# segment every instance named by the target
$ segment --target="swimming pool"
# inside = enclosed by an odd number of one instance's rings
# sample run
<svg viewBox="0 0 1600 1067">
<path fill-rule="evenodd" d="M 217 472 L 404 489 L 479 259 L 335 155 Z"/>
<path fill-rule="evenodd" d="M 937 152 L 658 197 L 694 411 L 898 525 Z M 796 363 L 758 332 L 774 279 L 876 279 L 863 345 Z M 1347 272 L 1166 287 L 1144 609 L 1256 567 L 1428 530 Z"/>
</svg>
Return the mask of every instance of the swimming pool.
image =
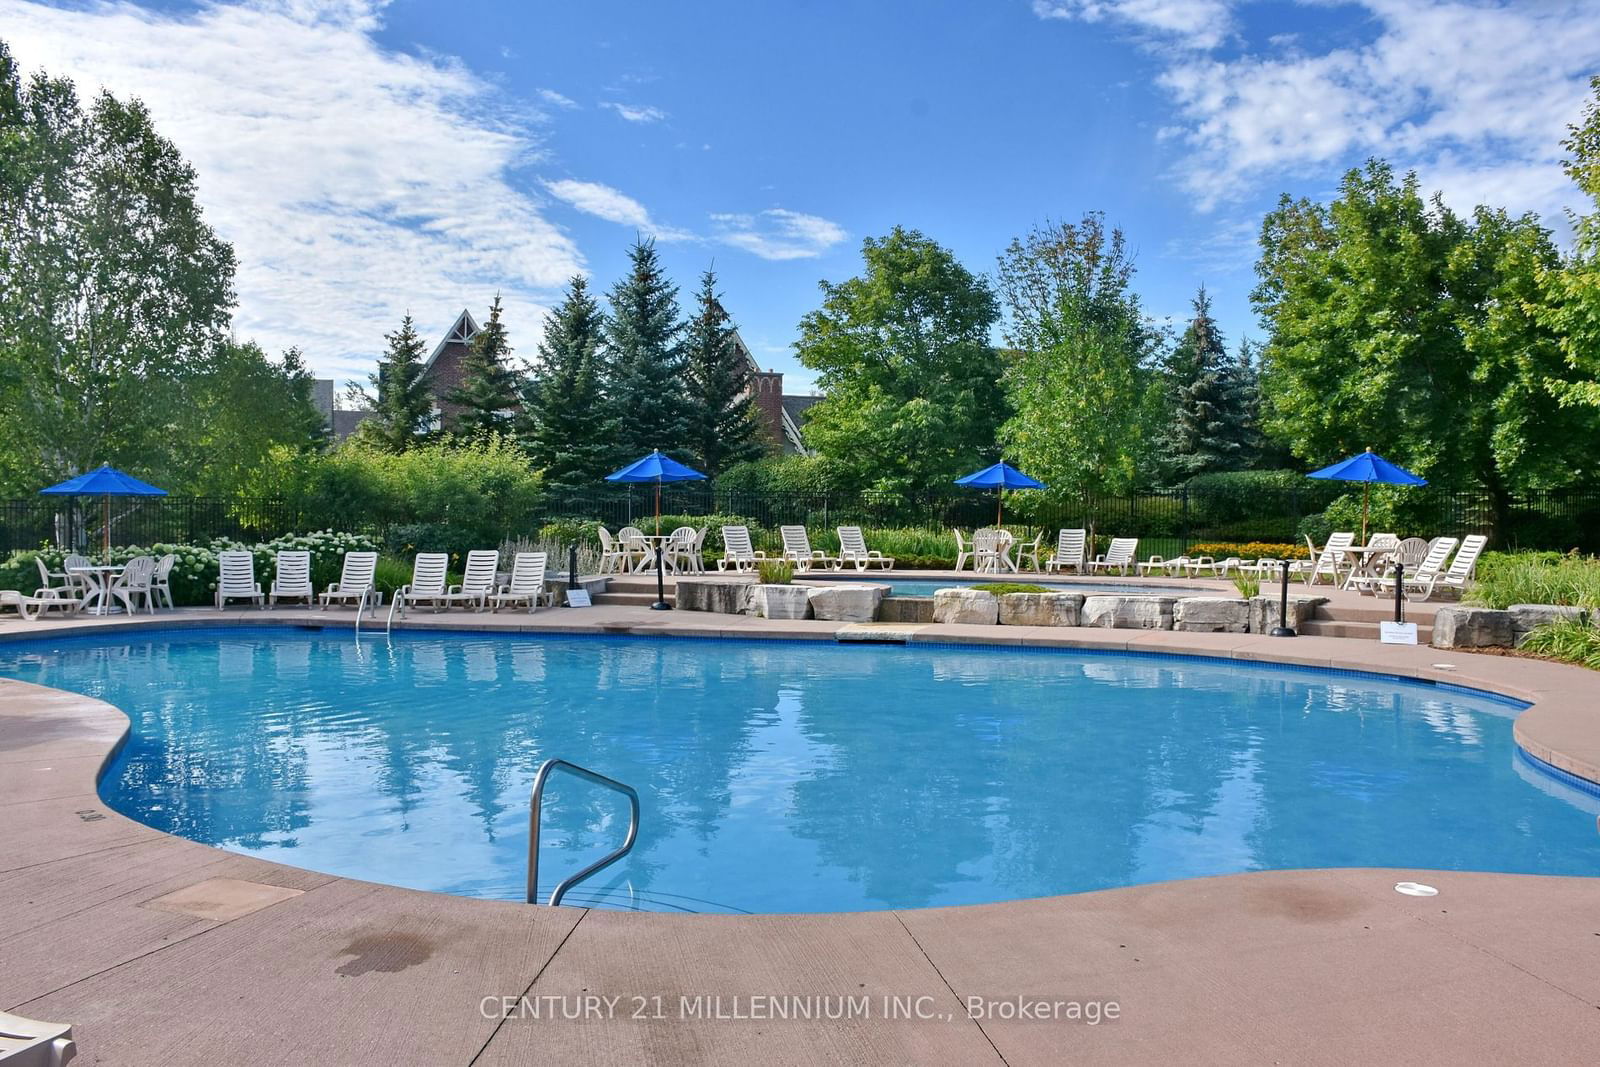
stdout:
<svg viewBox="0 0 1600 1067">
<path fill-rule="evenodd" d="M 811 912 L 976 903 L 1267 868 L 1367 865 L 1589 875 L 1600 873 L 1599 800 L 1554 781 L 1517 756 L 1509 728 L 1517 705 L 1469 692 L 1360 675 L 1165 656 L 937 647 L 852 647 L 824 643 L 412 632 L 357 643 L 349 632 L 264 629 L 144 632 L 0 645 L 0 674 L 93 695 L 127 710 L 135 729 L 100 787 L 109 806 L 161 829 L 234 851 L 346 876 L 478 897 L 521 899 L 530 781 L 543 758 L 562 756 L 636 786 L 644 808 L 635 852 L 568 895 L 569 903 L 691 911 Z M 626 824 L 625 801 L 559 776 L 546 797 L 543 888 L 619 843 Z"/>
<path fill-rule="evenodd" d="M 960 578 L 906 578 L 894 576 L 875 577 L 869 572 L 850 576 L 848 580 L 873 582 L 891 585 L 891 596 L 931 597 L 941 588 L 963 587 L 984 583 L 1019 583 L 1040 585 L 1053 590 L 1094 594 L 1139 594 L 1173 596 L 1205 596 L 1211 591 L 1204 587 L 1136 582 L 1086 581 L 1076 583 L 1058 582 L 1029 575 L 967 575 Z M 801 581 L 814 581 L 816 576 L 802 576 Z"/>
</svg>

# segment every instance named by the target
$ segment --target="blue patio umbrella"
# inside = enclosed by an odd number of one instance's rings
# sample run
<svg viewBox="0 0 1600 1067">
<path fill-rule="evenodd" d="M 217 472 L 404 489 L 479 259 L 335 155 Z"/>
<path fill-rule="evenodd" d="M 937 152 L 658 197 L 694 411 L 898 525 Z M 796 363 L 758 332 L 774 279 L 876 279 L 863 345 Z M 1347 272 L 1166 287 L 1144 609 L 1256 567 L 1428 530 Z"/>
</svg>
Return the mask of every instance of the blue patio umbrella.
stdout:
<svg viewBox="0 0 1600 1067">
<path fill-rule="evenodd" d="M 605 477 L 607 481 L 627 483 L 655 483 L 655 514 L 656 534 L 660 535 L 660 486 L 664 483 L 706 479 L 706 475 L 684 465 L 661 453 L 658 450 Z"/>
<path fill-rule="evenodd" d="M 108 561 L 110 550 L 110 496 L 168 496 L 166 490 L 152 486 L 108 465 L 99 468 L 40 491 L 41 495 L 102 496 L 104 512 L 104 550 Z"/>
<path fill-rule="evenodd" d="M 1002 491 L 1006 489 L 1045 489 L 1044 484 L 1001 461 L 989 467 L 955 480 L 955 484 L 970 488 L 997 489 L 997 526 L 1001 524 L 1003 501 Z"/>
<path fill-rule="evenodd" d="M 1362 453 L 1312 473 L 1308 477 L 1320 479 L 1360 482 L 1364 483 L 1362 532 L 1361 540 L 1364 544 L 1367 539 L 1367 523 L 1370 489 L 1371 483 L 1417 486 L 1427 485 L 1426 480 L 1388 461 L 1368 448 Z"/>
</svg>

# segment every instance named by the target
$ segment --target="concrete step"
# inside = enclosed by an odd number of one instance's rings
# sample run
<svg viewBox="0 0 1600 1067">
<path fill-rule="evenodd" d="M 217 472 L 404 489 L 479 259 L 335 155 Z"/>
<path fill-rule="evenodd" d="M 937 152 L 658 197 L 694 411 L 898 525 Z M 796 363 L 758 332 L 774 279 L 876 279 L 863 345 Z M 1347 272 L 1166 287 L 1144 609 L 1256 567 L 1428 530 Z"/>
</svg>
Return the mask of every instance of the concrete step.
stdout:
<svg viewBox="0 0 1600 1067">
<path fill-rule="evenodd" d="M 1380 634 L 1380 622 L 1392 616 L 1386 616 L 1382 619 L 1371 621 L 1327 620 L 1319 617 L 1304 622 L 1298 630 L 1301 635 L 1349 638 L 1378 642 Z M 1425 645 L 1431 641 L 1432 626 L 1428 624 L 1418 622 L 1418 644 Z"/>
<path fill-rule="evenodd" d="M 656 592 L 652 589 L 648 592 L 625 592 L 619 593 L 609 592 L 592 596 L 592 603 L 599 605 L 626 606 L 648 606 L 656 602 Z M 675 605 L 675 597 L 669 586 L 666 595 L 666 601 Z"/>
</svg>

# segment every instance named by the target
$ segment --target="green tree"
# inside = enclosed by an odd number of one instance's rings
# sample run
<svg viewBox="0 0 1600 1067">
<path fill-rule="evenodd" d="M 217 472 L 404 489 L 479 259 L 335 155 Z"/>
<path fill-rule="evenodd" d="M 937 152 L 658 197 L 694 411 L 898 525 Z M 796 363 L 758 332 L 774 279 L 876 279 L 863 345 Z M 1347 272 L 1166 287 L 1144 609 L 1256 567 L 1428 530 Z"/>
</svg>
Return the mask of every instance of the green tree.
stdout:
<svg viewBox="0 0 1600 1067">
<path fill-rule="evenodd" d="M 1414 173 L 1398 181 L 1389 165 L 1375 160 L 1345 176 L 1339 196 L 1330 206 L 1285 197 L 1263 223 L 1258 286 L 1251 297 L 1271 335 L 1263 353 L 1263 388 L 1267 404 L 1267 428 L 1309 464 L 1325 463 L 1369 447 L 1445 486 L 1481 486 L 1489 491 L 1502 521 L 1515 490 L 1567 483 L 1594 469 L 1594 449 L 1573 448 L 1573 441 L 1592 440 L 1594 419 L 1557 405 L 1545 383 L 1568 377 L 1557 339 L 1529 309 L 1540 296 L 1539 280 L 1559 263 L 1548 233 L 1533 215 L 1514 217 L 1482 206 L 1463 220 L 1437 198 L 1424 203 Z"/>
<path fill-rule="evenodd" d="M 498 292 L 493 301 L 487 321 L 473 337 L 468 354 L 462 364 L 462 384 L 446 398 L 459 409 L 451 420 L 451 431 L 463 436 L 474 437 L 505 433 L 510 430 L 519 405 L 519 384 L 517 375 L 507 362 L 512 351 L 502 316 L 502 301 Z"/>
<path fill-rule="evenodd" d="M 1228 354 L 1220 329 L 1212 315 L 1210 298 L 1202 285 L 1192 303 L 1194 315 L 1164 363 L 1169 409 L 1166 424 L 1159 436 L 1160 467 L 1168 481 L 1181 481 L 1197 474 L 1241 469 L 1251 461 L 1253 374 Z"/>
<path fill-rule="evenodd" d="M 999 288 L 1008 312 L 1003 336 L 1008 345 L 1005 382 L 1015 414 L 1004 426 L 1004 436 L 1025 468 L 1060 494 L 1088 491 L 1126 492 L 1143 479 L 1152 424 L 1161 409 L 1162 389 L 1153 364 L 1160 336 L 1148 324 L 1131 286 L 1135 268 L 1122 231 L 1106 227 L 1102 213 L 1089 213 L 1078 224 L 1047 224 L 1012 242 L 999 261 Z"/>
<path fill-rule="evenodd" d="M 716 292 L 714 272 L 708 269 L 702 276 L 693 317 L 687 323 L 684 340 L 685 376 L 690 404 L 689 446 L 702 471 L 714 477 L 732 465 L 760 458 L 770 450 L 772 444 L 765 439 L 751 386 L 752 378 L 749 362 L 736 340 L 736 331 Z"/>
<path fill-rule="evenodd" d="M 664 275 L 653 241 L 638 240 L 629 253 L 631 267 L 628 275 L 616 283 L 609 295 L 611 310 L 603 325 L 607 356 L 607 390 L 613 409 L 619 413 L 616 436 L 619 452 L 632 460 L 653 450 L 681 450 L 687 443 L 689 420 L 684 384 L 681 336 L 683 328 L 676 304 L 677 289 Z"/>
<path fill-rule="evenodd" d="M 796 350 L 801 364 L 815 372 L 825 398 L 810 408 L 804 433 L 809 444 L 837 464 L 850 486 L 910 493 L 940 488 L 994 455 L 997 431 L 1007 412 L 997 358 L 988 338 L 1000 310 L 990 286 L 959 263 L 952 253 L 918 232 L 897 227 L 888 236 L 863 241 L 864 274 L 836 285 L 822 281 L 823 305 L 802 318 Z"/>
<path fill-rule="evenodd" d="M 158 134 L 144 105 L 101 93 L 85 112 L 69 82 L 39 73 L 24 85 L 9 49 L 0 42 L 0 412 L 0 488 L 25 492 L 107 461 L 177 489 L 195 457 L 197 386 L 224 352 L 233 297 L 234 253 L 205 223 L 195 196 L 195 174 L 171 143 Z"/>
<path fill-rule="evenodd" d="M 322 415 L 313 405 L 311 390 L 313 379 L 295 348 L 286 352 L 281 363 L 274 363 L 253 343 L 225 345 L 193 389 L 198 418 L 193 453 L 179 482 L 188 491 L 203 495 L 225 496 L 234 492 L 275 448 L 285 447 L 308 452 L 318 451 L 325 441 L 327 428 Z"/>
<path fill-rule="evenodd" d="M 370 392 L 352 384 L 349 394 L 354 401 L 372 411 L 372 417 L 362 422 L 357 434 L 365 441 L 391 452 L 401 452 L 425 442 L 433 433 L 435 410 L 431 392 L 423 379 L 424 343 L 415 330 L 412 317 L 407 312 L 398 330 L 385 336 L 388 351 L 368 380 Z"/>
<path fill-rule="evenodd" d="M 1546 387 L 1565 404 L 1600 408 L 1600 315 L 1600 75 L 1590 80 L 1594 96 L 1586 107 L 1581 124 L 1569 127 L 1569 136 L 1562 144 L 1570 154 L 1564 165 L 1567 174 L 1594 203 L 1596 211 L 1573 217 L 1575 248 L 1569 259 L 1546 270 L 1541 277 L 1543 294 L 1528 306 L 1540 323 L 1555 334 L 1570 373 L 1551 377 Z"/>
<path fill-rule="evenodd" d="M 574 276 L 560 304 L 545 317 L 543 335 L 524 384 L 520 438 L 535 467 L 541 469 L 547 486 L 569 489 L 597 485 L 618 458 L 612 409 L 602 391 L 603 317 L 582 276 Z"/>
</svg>

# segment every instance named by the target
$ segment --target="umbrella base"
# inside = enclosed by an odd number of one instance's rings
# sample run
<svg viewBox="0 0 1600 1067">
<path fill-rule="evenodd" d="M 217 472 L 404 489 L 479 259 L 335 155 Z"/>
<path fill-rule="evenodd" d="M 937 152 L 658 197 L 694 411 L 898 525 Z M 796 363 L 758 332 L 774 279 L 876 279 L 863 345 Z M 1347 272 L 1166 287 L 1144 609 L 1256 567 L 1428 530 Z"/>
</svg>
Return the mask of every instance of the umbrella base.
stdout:
<svg viewBox="0 0 1600 1067">
<path fill-rule="evenodd" d="M 650 610 L 659 611 L 668 611 L 673 610 L 673 606 L 665 601 L 659 601 L 650 605 Z"/>
</svg>

